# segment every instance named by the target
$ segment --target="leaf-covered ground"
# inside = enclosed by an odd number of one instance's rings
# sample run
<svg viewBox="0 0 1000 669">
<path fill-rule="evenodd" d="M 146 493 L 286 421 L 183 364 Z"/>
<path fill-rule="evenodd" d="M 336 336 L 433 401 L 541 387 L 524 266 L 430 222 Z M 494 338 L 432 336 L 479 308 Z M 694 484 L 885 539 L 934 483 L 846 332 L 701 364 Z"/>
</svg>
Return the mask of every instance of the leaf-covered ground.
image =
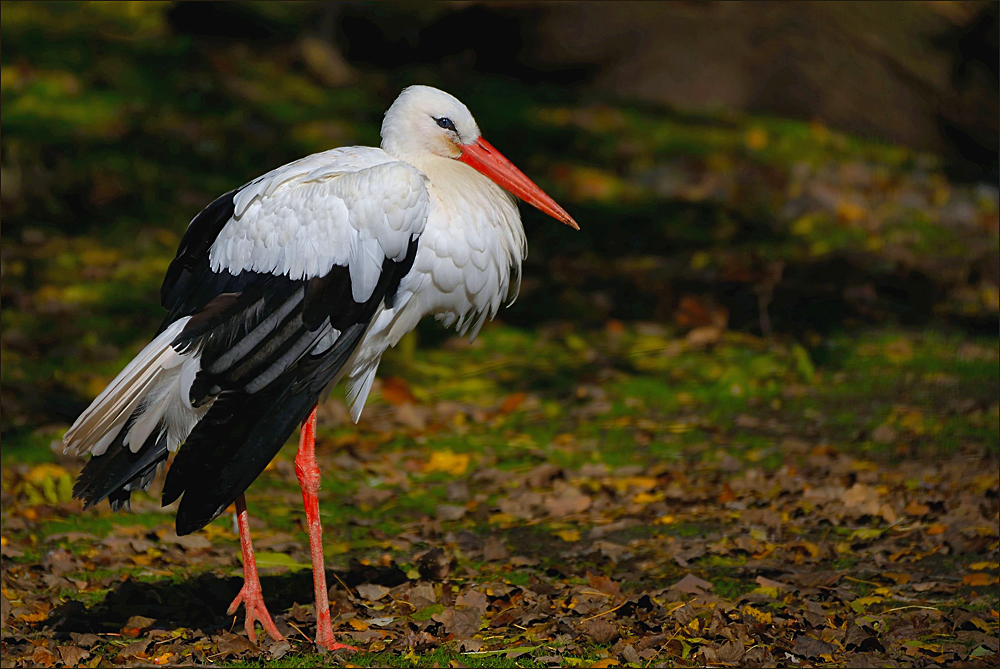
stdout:
<svg viewBox="0 0 1000 669">
<path fill-rule="evenodd" d="M 408 373 L 383 382 L 359 427 L 346 422 L 341 402 L 324 406 L 319 442 L 324 518 L 335 626 L 340 638 L 363 649 L 352 664 L 591 665 L 814 663 L 818 664 L 995 662 L 997 649 L 997 350 L 994 344 L 903 331 L 835 338 L 827 344 L 837 363 L 815 370 L 804 351 L 741 334 L 671 336 L 651 327 L 613 326 L 583 336 L 564 326 L 530 334 L 507 327 L 490 328 L 472 347 L 456 342 L 392 366 Z M 311 581 L 291 444 L 247 493 L 266 596 L 289 643 L 250 645 L 237 635 L 242 622 L 221 614 L 239 587 L 239 548 L 230 516 L 194 536 L 177 538 L 169 511 L 142 495 L 127 516 L 103 509 L 83 514 L 67 493 L 76 463 L 14 464 L 3 468 L 5 657 L 26 664 L 272 660 L 307 666 L 317 660 L 306 637 L 312 634 Z"/>
<path fill-rule="evenodd" d="M 296 38 L 259 46 L 174 34 L 163 3 L 5 4 L 2 28 L 2 417 L 0 592 L 3 666 L 99 666 L 204 663 L 232 666 L 658 666 L 662 665 L 997 666 L 1000 535 L 997 187 L 949 183 L 935 157 L 839 134 L 820 124 L 762 117 L 696 116 L 588 99 L 580 93 L 454 71 L 356 72 L 356 86 L 329 89 L 312 41 Z M 246 642 L 241 618 L 223 615 L 240 586 L 239 544 L 228 514 L 193 536 L 174 535 L 172 509 L 158 507 L 157 488 L 136 497 L 131 514 L 82 509 L 69 492 L 82 461 L 64 458 L 56 446 L 67 425 L 145 343 L 160 317 L 156 290 L 186 221 L 211 198 L 286 160 L 340 143 L 375 143 L 380 112 L 401 86 L 416 81 L 442 85 L 469 103 L 486 134 L 573 213 L 584 229 L 575 234 L 525 211 L 531 249 L 520 299 L 472 344 L 424 326 L 388 355 L 360 425 L 350 423 L 338 390 L 320 412 L 321 507 L 335 632 L 358 654 L 316 655 L 308 549 L 290 444 L 246 494 L 266 599 L 288 644 Z M 244 5 L 292 35 L 308 22 L 309 4 Z"/>
</svg>

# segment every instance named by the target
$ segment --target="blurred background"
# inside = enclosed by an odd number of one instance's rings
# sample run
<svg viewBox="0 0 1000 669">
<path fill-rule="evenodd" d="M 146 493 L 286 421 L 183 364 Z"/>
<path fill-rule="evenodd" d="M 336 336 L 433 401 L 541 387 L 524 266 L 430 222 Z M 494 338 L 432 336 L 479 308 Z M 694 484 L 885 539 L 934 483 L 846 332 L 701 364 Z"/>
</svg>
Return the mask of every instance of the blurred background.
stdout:
<svg viewBox="0 0 1000 669">
<path fill-rule="evenodd" d="M 788 346 L 798 370 L 837 364 L 838 346 L 858 332 L 941 332 L 951 347 L 969 338 L 995 345 L 998 329 L 998 6 L 996 2 L 774 3 L 306 2 L 144 2 L 4 3 L 2 9 L 2 189 L 2 433 L 5 457 L 49 457 L 48 444 L 145 342 L 159 321 L 158 286 L 187 222 L 216 195 L 301 155 L 341 145 L 377 143 L 382 112 L 405 85 L 420 83 L 441 87 L 468 103 L 487 137 L 577 217 L 584 231 L 573 235 L 530 209 L 523 210 L 531 248 L 519 301 L 499 319 L 523 332 L 636 333 L 712 344 L 733 334 Z M 387 365 L 397 372 L 451 336 L 427 323 Z M 996 407 L 996 370 L 977 382 L 984 408 Z"/>
</svg>

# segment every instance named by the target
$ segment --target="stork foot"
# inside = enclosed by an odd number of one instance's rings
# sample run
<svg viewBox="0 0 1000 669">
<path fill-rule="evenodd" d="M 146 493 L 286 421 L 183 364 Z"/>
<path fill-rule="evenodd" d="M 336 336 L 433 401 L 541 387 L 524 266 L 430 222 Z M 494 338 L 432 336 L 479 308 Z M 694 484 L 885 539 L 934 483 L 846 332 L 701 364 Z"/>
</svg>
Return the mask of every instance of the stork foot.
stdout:
<svg viewBox="0 0 1000 669">
<path fill-rule="evenodd" d="M 328 619 L 325 625 L 318 623 L 317 628 L 317 633 L 316 644 L 322 649 L 327 651 L 348 650 L 357 652 L 358 648 L 335 641 L 333 636 L 332 625 Z"/>
<path fill-rule="evenodd" d="M 266 633 L 276 641 L 283 641 L 284 637 L 277 628 L 266 607 L 260 588 L 249 587 L 251 583 L 245 583 L 227 611 L 227 615 L 234 615 L 242 603 L 245 609 L 245 630 L 250 641 L 256 643 L 255 623 L 259 622 Z"/>
</svg>

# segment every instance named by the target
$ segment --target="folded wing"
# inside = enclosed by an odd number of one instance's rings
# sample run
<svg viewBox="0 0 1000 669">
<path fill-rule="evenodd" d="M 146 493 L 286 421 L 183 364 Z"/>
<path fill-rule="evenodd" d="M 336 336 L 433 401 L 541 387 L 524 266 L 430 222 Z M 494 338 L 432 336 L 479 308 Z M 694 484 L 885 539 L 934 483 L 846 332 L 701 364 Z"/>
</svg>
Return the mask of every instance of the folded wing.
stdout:
<svg viewBox="0 0 1000 669">
<path fill-rule="evenodd" d="M 93 453 L 74 490 L 89 505 L 109 496 L 114 508 L 127 503 L 132 490 L 147 487 L 172 450 L 180 448 L 164 488 L 164 504 L 183 496 L 177 516 L 177 533 L 196 531 L 217 516 L 256 478 L 312 408 L 322 392 L 339 374 L 377 312 L 393 299 L 402 277 L 410 270 L 429 208 L 425 178 L 416 169 L 395 161 L 376 149 L 338 149 L 309 157 L 283 167 L 217 199 L 192 221 L 165 278 L 160 297 L 168 314 L 156 338 L 75 423 L 64 439 L 68 450 Z"/>
</svg>

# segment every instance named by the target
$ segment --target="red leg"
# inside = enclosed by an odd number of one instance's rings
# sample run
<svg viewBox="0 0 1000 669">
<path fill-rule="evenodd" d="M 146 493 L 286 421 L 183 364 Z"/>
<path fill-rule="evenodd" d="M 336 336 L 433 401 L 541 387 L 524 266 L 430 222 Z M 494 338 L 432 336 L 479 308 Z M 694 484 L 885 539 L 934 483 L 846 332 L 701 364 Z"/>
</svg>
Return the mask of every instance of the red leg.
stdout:
<svg viewBox="0 0 1000 669">
<path fill-rule="evenodd" d="M 245 608 L 245 629 L 250 641 L 256 644 L 255 622 L 259 622 L 267 633 L 277 642 L 285 639 L 277 628 L 265 606 L 256 566 L 255 558 L 251 540 L 245 498 L 242 493 L 236 500 L 237 518 L 243 558 L 244 584 L 227 611 L 227 615 L 233 615 L 242 603 Z"/>
<path fill-rule="evenodd" d="M 333 635 L 324 566 L 322 534 L 317 495 L 320 488 L 320 472 L 315 457 L 316 408 L 315 406 L 301 428 L 299 449 L 295 461 L 295 469 L 301 488 L 306 516 L 314 580 L 315 609 L 317 621 L 317 646 L 330 651 L 341 649 L 357 650 L 356 648 L 336 642 Z"/>
</svg>

